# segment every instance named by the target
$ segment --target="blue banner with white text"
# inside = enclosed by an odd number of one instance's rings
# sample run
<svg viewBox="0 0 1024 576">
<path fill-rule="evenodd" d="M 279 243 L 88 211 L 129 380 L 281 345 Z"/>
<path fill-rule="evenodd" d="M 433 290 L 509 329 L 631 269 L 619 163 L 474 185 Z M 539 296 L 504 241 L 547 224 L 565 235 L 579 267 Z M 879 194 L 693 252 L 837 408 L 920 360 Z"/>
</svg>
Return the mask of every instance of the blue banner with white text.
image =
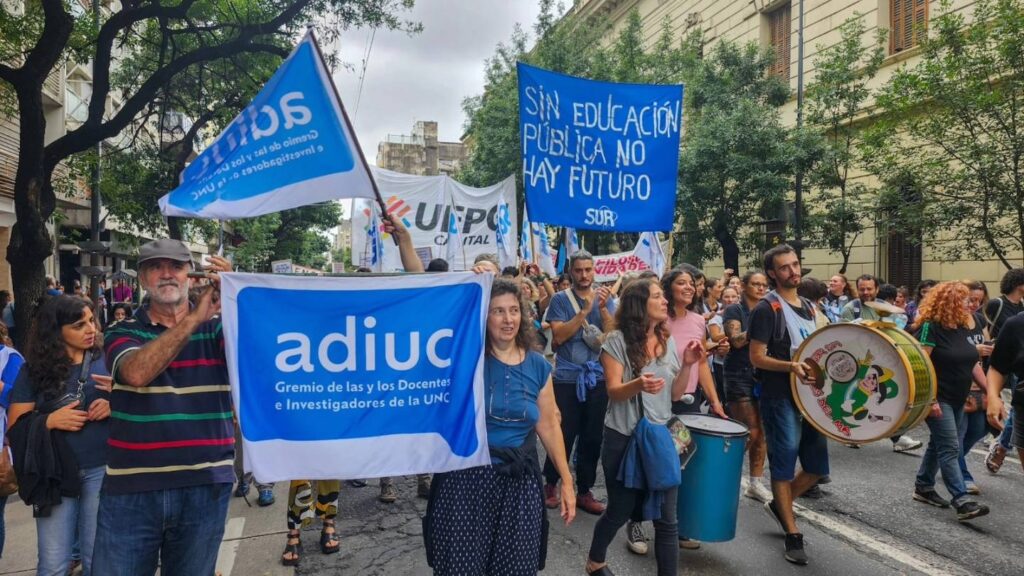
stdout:
<svg viewBox="0 0 1024 576">
<path fill-rule="evenodd" d="M 362 161 L 355 136 L 346 120 L 329 75 L 310 32 L 299 44 L 254 99 L 182 173 L 180 186 L 159 200 L 160 211 L 167 216 L 231 219 L 256 216 L 339 198 L 374 198 L 370 176 Z"/>
<path fill-rule="evenodd" d="M 520 122 L 524 183 L 527 207 L 534 222 L 585 229 L 629 232 L 670 231 L 674 220 L 680 137 L 683 120 L 683 85 L 618 84 L 577 78 L 518 63 Z"/>
<path fill-rule="evenodd" d="M 222 275 L 222 292 L 226 355 L 243 438 L 245 466 L 263 482 L 302 478 L 368 478 L 454 470 L 489 463 L 483 407 L 482 359 L 484 330 L 491 276 L 466 273 L 385 277 L 317 278 L 235 273 Z"/>
</svg>

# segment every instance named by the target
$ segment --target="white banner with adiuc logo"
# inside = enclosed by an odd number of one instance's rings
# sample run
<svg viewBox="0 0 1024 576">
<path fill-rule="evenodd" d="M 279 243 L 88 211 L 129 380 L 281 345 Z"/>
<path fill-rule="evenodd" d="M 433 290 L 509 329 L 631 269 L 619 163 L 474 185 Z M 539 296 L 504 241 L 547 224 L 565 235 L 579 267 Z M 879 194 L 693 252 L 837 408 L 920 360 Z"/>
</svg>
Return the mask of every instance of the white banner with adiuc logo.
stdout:
<svg viewBox="0 0 1024 576">
<path fill-rule="evenodd" d="M 486 434 L 483 375 L 484 337 L 492 276 L 462 273 L 373 277 L 303 277 L 262 274 L 222 274 L 223 323 L 229 375 L 243 439 L 245 468 L 262 482 L 327 478 L 368 478 L 451 471 L 490 463 Z"/>
<path fill-rule="evenodd" d="M 507 213 L 506 238 L 512 247 L 518 244 L 515 180 L 512 175 L 494 186 L 476 188 L 464 185 L 445 175 L 433 176 L 415 176 L 374 168 L 373 175 L 390 215 L 399 219 L 411 233 L 414 246 L 418 248 L 430 248 L 432 258 L 445 258 L 449 252 L 446 247 L 450 236 L 461 240 L 461 249 L 454 250 L 455 262 L 450 264 L 452 270 L 464 270 L 471 267 L 476 257 L 481 254 L 498 254 L 497 232 L 501 214 Z M 352 265 L 363 266 L 370 255 L 366 242 L 371 216 L 369 201 L 357 200 L 353 202 L 352 227 Z M 385 234 L 383 245 L 384 256 L 381 270 L 387 272 L 403 270 L 397 245 Z M 453 209 L 457 213 L 458 235 L 453 235 L 448 232 Z M 499 211 L 502 198 L 506 201 Z"/>
</svg>

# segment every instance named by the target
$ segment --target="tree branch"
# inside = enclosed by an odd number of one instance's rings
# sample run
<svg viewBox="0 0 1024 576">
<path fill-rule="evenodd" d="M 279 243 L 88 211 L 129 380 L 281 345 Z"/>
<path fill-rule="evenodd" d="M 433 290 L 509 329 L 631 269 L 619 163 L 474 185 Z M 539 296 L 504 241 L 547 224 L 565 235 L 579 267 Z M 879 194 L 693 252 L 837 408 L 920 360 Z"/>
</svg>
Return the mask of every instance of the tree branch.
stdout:
<svg viewBox="0 0 1024 576">
<path fill-rule="evenodd" d="M 24 71 L 32 81 L 41 84 L 53 69 L 66 45 L 72 31 L 74 21 L 72 16 L 65 11 L 63 2 L 59 0 L 41 0 L 44 16 L 44 24 L 42 32 L 32 49 L 27 53 L 25 61 L 19 70 Z"/>
<path fill-rule="evenodd" d="M 243 52 L 260 52 L 271 50 L 278 55 L 282 49 L 273 45 L 251 42 L 255 37 L 275 31 L 296 17 L 310 0 L 297 0 L 269 21 L 243 27 L 236 38 L 223 44 L 201 47 L 181 55 L 155 71 L 150 76 L 122 106 L 114 116 L 105 122 L 101 122 L 102 112 L 95 116 L 92 109 L 96 102 L 105 101 L 105 96 L 100 98 L 98 92 L 94 92 L 88 121 L 77 129 L 52 142 L 46 149 L 46 165 L 49 170 L 63 159 L 88 148 L 96 141 L 116 136 L 142 109 L 153 96 L 179 73 L 196 63 L 224 58 Z M 109 91 L 109 69 L 106 75 L 106 90 Z M 109 68 L 109 52 L 107 56 Z"/>
</svg>

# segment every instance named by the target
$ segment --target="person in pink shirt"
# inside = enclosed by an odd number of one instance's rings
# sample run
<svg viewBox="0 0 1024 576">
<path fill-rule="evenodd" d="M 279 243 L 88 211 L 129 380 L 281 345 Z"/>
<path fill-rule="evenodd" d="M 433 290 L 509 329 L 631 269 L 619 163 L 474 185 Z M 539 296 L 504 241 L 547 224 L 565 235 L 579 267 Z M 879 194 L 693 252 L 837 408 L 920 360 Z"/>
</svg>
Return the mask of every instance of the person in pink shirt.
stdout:
<svg viewBox="0 0 1024 576">
<path fill-rule="evenodd" d="M 704 345 L 706 341 L 706 319 L 695 310 L 697 302 L 694 275 L 683 267 L 671 271 L 662 278 L 663 289 L 669 302 L 669 329 L 681 353 L 691 341 L 697 341 Z M 699 412 L 712 413 L 727 419 L 723 406 L 715 388 L 713 376 L 706 362 L 699 370 L 692 371 L 687 387 L 686 393 L 694 396 L 693 402 L 677 402 L 673 404 L 673 413 Z"/>
</svg>

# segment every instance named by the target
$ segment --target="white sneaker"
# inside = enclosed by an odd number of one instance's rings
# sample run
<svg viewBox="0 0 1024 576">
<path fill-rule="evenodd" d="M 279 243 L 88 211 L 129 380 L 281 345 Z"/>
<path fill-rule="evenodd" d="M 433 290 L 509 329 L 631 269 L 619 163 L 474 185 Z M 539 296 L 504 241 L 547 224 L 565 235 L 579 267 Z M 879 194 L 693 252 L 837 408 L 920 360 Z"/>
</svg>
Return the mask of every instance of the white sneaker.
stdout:
<svg viewBox="0 0 1024 576">
<path fill-rule="evenodd" d="M 627 526 L 627 545 L 629 550 L 633 553 L 639 555 L 643 555 L 647 554 L 648 550 L 647 538 L 641 522 L 628 521 Z"/>
<path fill-rule="evenodd" d="M 751 478 L 743 495 L 759 501 L 765 503 L 772 501 L 773 497 L 771 490 L 765 485 L 762 479 L 758 478 Z"/>
<path fill-rule="evenodd" d="M 917 449 L 923 445 L 923 441 L 916 440 L 906 435 L 902 435 L 899 440 L 893 443 L 893 452 L 905 452 Z"/>
</svg>

